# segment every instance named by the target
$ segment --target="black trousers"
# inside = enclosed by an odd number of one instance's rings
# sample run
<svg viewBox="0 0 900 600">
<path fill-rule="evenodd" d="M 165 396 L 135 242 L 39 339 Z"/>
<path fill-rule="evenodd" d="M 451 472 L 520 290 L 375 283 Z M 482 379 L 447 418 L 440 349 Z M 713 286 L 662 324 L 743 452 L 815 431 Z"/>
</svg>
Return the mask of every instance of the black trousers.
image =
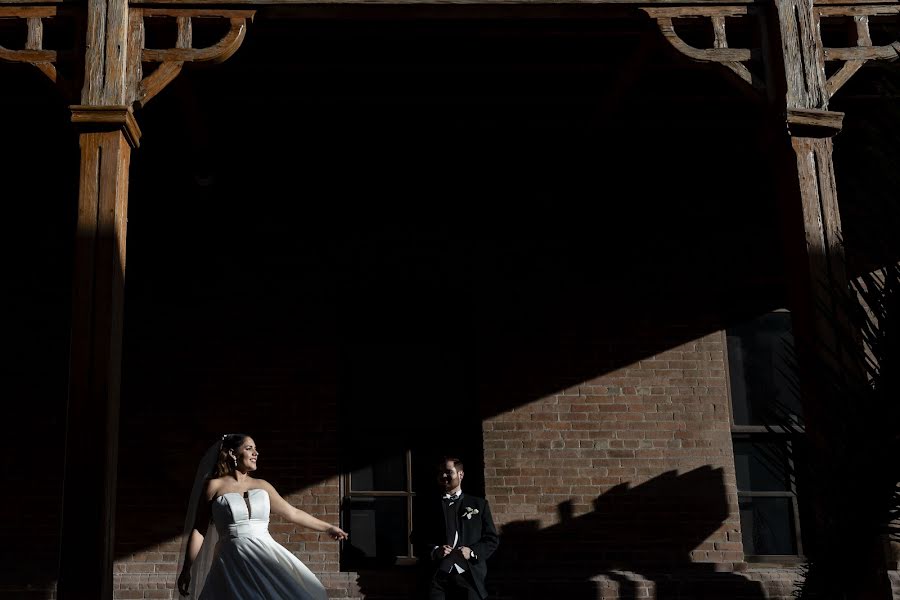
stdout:
<svg viewBox="0 0 900 600">
<path fill-rule="evenodd" d="M 471 574 L 467 571 L 461 574 L 456 572 L 455 569 L 451 572 L 443 572 L 439 571 L 435 573 L 431 580 L 428 600 L 482 600 L 471 578 Z"/>
</svg>

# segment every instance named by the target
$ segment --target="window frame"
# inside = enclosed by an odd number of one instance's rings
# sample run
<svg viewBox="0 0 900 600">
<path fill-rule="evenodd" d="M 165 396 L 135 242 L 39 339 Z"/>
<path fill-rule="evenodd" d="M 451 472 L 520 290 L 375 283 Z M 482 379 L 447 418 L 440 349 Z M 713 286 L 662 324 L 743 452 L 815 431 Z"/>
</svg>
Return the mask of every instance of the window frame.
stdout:
<svg viewBox="0 0 900 600">
<path fill-rule="evenodd" d="M 734 416 L 731 368 L 728 347 L 728 327 L 726 326 L 721 332 L 728 404 L 728 413 L 732 453 L 732 463 L 737 473 L 734 451 L 735 441 L 747 441 L 760 443 L 764 441 L 784 443 L 788 449 L 788 459 L 790 470 L 794 473 L 794 456 L 793 447 L 795 434 L 783 429 L 779 431 L 775 428 L 769 428 L 764 425 L 741 425 L 735 423 Z M 796 554 L 749 554 L 744 550 L 744 561 L 750 563 L 799 564 L 806 561 L 803 548 L 801 524 L 796 478 L 788 477 L 788 489 L 781 491 L 767 491 L 739 490 L 735 478 L 735 486 L 738 504 L 744 499 L 772 497 L 789 498 L 791 502 L 793 532 Z M 791 313 L 786 309 L 776 309 L 764 314 L 781 313 Z M 798 425 L 798 430 L 803 434 L 803 427 Z M 743 542 L 744 522 L 741 526 Z M 753 318 L 763 317 L 762 313 Z M 740 519 L 740 510 L 737 517 Z"/>
<path fill-rule="evenodd" d="M 413 525 L 413 505 L 416 493 L 413 489 L 412 451 L 406 448 L 403 455 L 405 461 L 406 477 L 406 490 L 352 490 L 352 473 L 348 470 L 342 474 L 340 480 L 341 508 L 341 526 L 351 534 L 347 517 L 350 505 L 355 497 L 394 498 L 406 498 L 406 508 L 407 522 L 406 543 L 407 555 L 393 557 L 393 562 L 387 566 L 384 562 L 385 558 L 377 556 L 353 560 L 351 564 L 347 564 L 342 544 L 340 555 L 341 571 L 355 571 L 373 568 L 380 568 L 407 567 L 417 564 L 418 560 L 414 554 L 411 536 Z"/>
</svg>

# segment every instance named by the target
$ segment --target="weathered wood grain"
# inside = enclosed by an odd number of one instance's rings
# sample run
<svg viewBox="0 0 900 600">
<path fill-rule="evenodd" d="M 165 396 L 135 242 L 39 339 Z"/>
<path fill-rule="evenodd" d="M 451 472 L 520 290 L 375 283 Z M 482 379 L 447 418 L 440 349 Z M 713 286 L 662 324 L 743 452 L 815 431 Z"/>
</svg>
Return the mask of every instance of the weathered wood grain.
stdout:
<svg viewBox="0 0 900 600">
<path fill-rule="evenodd" d="M 826 93 L 830 99 L 868 60 L 895 60 L 900 54 L 900 45 L 896 42 L 889 45 L 873 46 L 870 32 L 869 21 L 870 16 L 896 15 L 900 11 L 900 7 L 867 6 L 869 7 L 834 7 L 816 8 L 818 19 L 836 17 L 852 17 L 854 24 L 853 34 L 855 46 L 840 48 L 824 48 L 823 52 L 825 61 L 845 61 L 840 69 L 826 81 Z"/>
<path fill-rule="evenodd" d="M 142 10 L 138 8 L 132 8 L 129 12 L 128 53 L 128 59 L 126 63 L 126 76 L 125 80 L 126 90 L 126 105 L 138 101 L 140 83 L 143 78 L 143 66 L 141 60 L 135 60 L 134 57 L 139 57 L 145 44 L 145 31 Z"/>
<path fill-rule="evenodd" d="M 738 62 L 750 60 L 753 56 L 752 49 L 723 48 L 699 49 L 689 45 L 682 40 L 675 30 L 672 20 L 668 18 L 658 18 L 658 22 L 660 31 L 669 43 L 684 55 L 699 61 L 712 62 Z"/>
<path fill-rule="evenodd" d="M 666 18 L 670 19 L 679 18 L 720 17 L 739 17 L 749 15 L 749 8 L 745 6 L 690 6 L 668 7 L 656 7 L 651 5 L 655 3 L 644 3 L 648 5 L 643 7 L 643 11 L 653 18 Z"/>
<path fill-rule="evenodd" d="M 150 7 L 141 9 L 142 14 L 146 17 L 151 18 L 177 18 L 181 17 L 200 18 L 240 18 L 252 21 L 256 11 L 247 9 L 233 10 L 226 9 L 196 8 L 178 9 L 180 8 L 167 8 L 163 9 Z"/>
<path fill-rule="evenodd" d="M 12 62 L 25 62 L 29 63 L 44 62 L 55 62 L 57 59 L 57 52 L 53 50 L 12 50 L 0 47 L 0 59 Z"/>
<path fill-rule="evenodd" d="M 246 27 L 245 20 L 241 18 L 231 18 L 229 30 L 221 40 L 212 46 L 205 48 L 196 49 L 187 47 L 178 47 L 174 49 L 144 49 L 142 53 L 142 60 L 149 62 L 221 62 L 233 55 L 239 48 L 246 34 Z M 188 17 L 179 17 L 179 19 L 188 19 Z"/>
<path fill-rule="evenodd" d="M 897 58 L 900 53 L 893 45 L 886 46 L 853 47 L 845 48 L 824 48 L 825 59 L 838 61 L 845 60 L 892 60 Z"/>
<path fill-rule="evenodd" d="M 696 61 L 718 63 L 730 70 L 741 80 L 748 85 L 747 89 L 759 91 L 763 85 L 743 63 L 759 57 L 759 50 L 744 48 L 728 48 L 725 17 L 748 17 L 750 8 L 745 6 L 711 7 L 701 6 L 685 6 L 683 7 L 642 7 L 643 12 L 655 20 L 660 31 L 668 43 L 680 53 Z M 686 43 L 676 31 L 674 24 L 675 18 L 686 19 L 709 19 L 714 33 L 713 48 L 697 48 Z"/>
<path fill-rule="evenodd" d="M 885 15 L 892 15 L 900 12 L 900 3 L 896 2 L 880 2 L 876 3 L 868 2 L 855 2 L 855 0 L 840 1 L 834 0 L 830 0 L 823 2 L 816 2 L 816 12 L 822 16 Z"/>
<path fill-rule="evenodd" d="M 43 48 L 43 25 L 42 18 L 55 16 L 57 10 L 43 7 L 35 8 L 31 7 L 20 10 L 5 8 L 0 8 L 0 18 L 13 18 L 24 19 L 27 30 L 25 49 L 11 49 L 0 46 L 0 59 L 12 62 L 25 62 L 34 64 L 47 74 L 55 81 L 56 77 L 56 70 L 53 64 L 57 59 L 57 51 Z"/>
<path fill-rule="evenodd" d="M 827 352 L 818 357 L 827 364 L 835 360 L 840 338 L 836 330 L 837 323 L 822 311 L 824 306 L 834 312 L 842 310 L 835 292 L 846 289 L 847 283 L 845 256 L 833 163 L 833 143 L 830 137 L 819 138 L 793 137 L 791 141 L 797 157 L 797 171 L 799 177 L 807 262 L 809 270 L 807 274 L 811 306 L 807 308 L 814 328 L 811 332 Z"/>
<path fill-rule="evenodd" d="M 781 50 L 781 59 L 784 70 L 786 99 L 787 108 L 815 108 L 826 109 L 828 99 L 825 90 L 824 56 L 819 31 L 818 16 L 814 13 L 811 3 L 804 0 L 777 0 L 775 4 L 777 11 L 777 24 L 780 28 Z"/>
<path fill-rule="evenodd" d="M 183 66 L 183 62 L 167 62 L 159 65 L 155 71 L 140 81 L 135 101 L 138 107 L 143 107 L 154 97 L 159 93 L 173 80 L 180 74 Z"/>
<path fill-rule="evenodd" d="M 43 49 L 43 27 L 41 17 L 34 16 L 26 18 L 27 26 L 27 30 L 26 49 Z"/>
<path fill-rule="evenodd" d="M 73 283 L 68 406 L 60 565 L 57 596 L 60 600 L 88 598 L 111 600 L 118 445 L 125 255 L 129 169 L 131 146 L 129 136 L 139 135 L 130 112 L 126 107 L 73 106 L 73 119 L 82 130 L 80 134 L 81 160 Z"/>
<path fill-rule="evenodd" d="M 19 6 L 15 3 L 8 0 L 0 0 L 0 18 L 39 16 L 46 17 L 55 16 L 59 10 L 57 6 Z M 27 4 L 34 4 L 32 1 Z M 4 6 L 11 4 L 13 6 Z"/>
<path fill-rule="evenodd" d="M 787 109 L 786 118 L 789 133 L 795 137 L 830 137 L 841 131 L 844 113 L 833 111 L 813 109 Z"/>
<path fill-rule="evenodd" d="M 867 62 L 863 60 L 849 60 L 833 75 L 829 78 L 826 84 L 826 91 L 829 98 L 833 97 L 838 90 Z"/>
<path fill-rule="evenodd" d="M 101 126 L 105 129 L 120 130 L 132 147 L 138 147 L 141 134 L 138 124 L 131 109 L 126 106 L 88 106 L 74 105 L 70 107 L 72 115 L 70 120 L 77 125 L 88 125 Z"/>
</svg>

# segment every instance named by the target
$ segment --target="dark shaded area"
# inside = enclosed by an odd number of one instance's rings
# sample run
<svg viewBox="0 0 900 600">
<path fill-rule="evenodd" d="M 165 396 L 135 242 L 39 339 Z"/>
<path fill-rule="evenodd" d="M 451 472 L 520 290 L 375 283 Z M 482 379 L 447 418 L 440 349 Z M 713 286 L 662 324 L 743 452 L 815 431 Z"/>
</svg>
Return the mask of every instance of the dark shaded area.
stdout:
<svg viewBox="0 0 900 600">
<path fill-rule="evenodd" d="M 196 459 L 223 430 L 254 433 L 265 457 L 265 476 L 285 494 L 333 476 L 347 438 L 338 437 L 340 406 L 367 407 L 364 421 L 392 442 L 371 454 L 403 447 L 451 444 L 457 421 L 431 419 L 438 407 L 461 400 L 466 426 L 784 303 L 774 197 L 756 136 L 763 121 L 758 109 L 709 69 L 694 67 L 665 51 L 642 18 L 461 21 L 417 19 L 274 20 L 262 13 L 236 56 L 216 68 L 187 70 L 138 117 L 145 135 L 133 161 L 129 222 L 118 537 L 123 555 L 178 535 Z M 41 74 L 2 64 L 4 114 L 2 160 L 5 196 L 30 199 L 6 203 L 16 223 L 5 263 L 15 305 L 6 315 L 15 373 L 6 380 L 13 389 L 16 445 L 41 447 L 19 456 L 10 471 L 30 495 L 22 500 L 19 556 L 43 557 L 5 561 L 10 581 L 50 582 L 58 502 L 66 379 L 68 288 L 77 176 L 77 143 Z M 590 526 L 600 528 L 614 497 L 641 498 L 647 519 L 652 517 L 651 495 L 683 487 L 665 479 L 639 492 L 608 493 Z M 365 391 L 347 391 L 347 353 L 380 372 L 382 381 Z M 649 558 L 680 561 L 704 528 L 698 525 Z M 601 556 L 579 578 L 636 563 L 628 555 Z M 510 530 L 512 537 L 551 539 L 555 532 Z M 46 537 L 25 533 L 40 514 Z"/>
<path fill-rule="evenodd" d="M 63 465 L 71 295 L 70 287 L 77 195 L 78 144 L 68 120 L 69 112 L 45 76 L 29 66 L 0 63 L 0 199 L 2 205 L 0 253 L 3 257 L 0 284 L 0 336 L 4 342 L 0 368 L 6 456 L 0 463 L 0 473 L 6 482 L 4 536 L 7 541 L 0 550 L 0 595 L 6 583 L 33 583 L 33 596 L 22 590 L 15 591 L 14 598 L 46 598 L 43 586 L 54 579 L 57 573 Z"/>
<path fill-rule="evenodd" d="M 900 72 L 895 62 L 873 62 L 845 85 L 832 102 L 832 109 L 846 112 L 843 130 L 835 139 L 834 160 L 845 242 L 851 275 L 858 276 L 888 264 L 896 263 L 900 257 L 900 241 L 895 234 L 895 226 L 900 220 L 900 209 L 897 200 L 897 191 L 900 187 L 900 174 L 895 166 L 900 155 L 896 146 L 885 141 L 897 139 L 900 132 L 900 109 L 897 102 L 900 97 Z"/>
</svg>

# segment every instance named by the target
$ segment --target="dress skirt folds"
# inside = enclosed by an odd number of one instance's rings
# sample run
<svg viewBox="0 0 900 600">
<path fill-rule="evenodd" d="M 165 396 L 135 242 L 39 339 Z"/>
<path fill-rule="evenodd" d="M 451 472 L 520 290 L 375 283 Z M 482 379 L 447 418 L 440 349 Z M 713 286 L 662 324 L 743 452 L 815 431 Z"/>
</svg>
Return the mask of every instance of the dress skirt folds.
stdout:
<svg viewBox="0 0 900 600">
<path fill-rule="evenodd" d="M 312 572 L 296 557 L 272 538 L 268 531 L 270 500 L 266 490 L 258 488 L 249 490 L 246 497 L 237 493 L 228 493 L 213 499 L 211 508 L 213 519 L 219 538 L 214 558 L 198 600 L 327 600 L 326 589 Z"/>
</svg>

